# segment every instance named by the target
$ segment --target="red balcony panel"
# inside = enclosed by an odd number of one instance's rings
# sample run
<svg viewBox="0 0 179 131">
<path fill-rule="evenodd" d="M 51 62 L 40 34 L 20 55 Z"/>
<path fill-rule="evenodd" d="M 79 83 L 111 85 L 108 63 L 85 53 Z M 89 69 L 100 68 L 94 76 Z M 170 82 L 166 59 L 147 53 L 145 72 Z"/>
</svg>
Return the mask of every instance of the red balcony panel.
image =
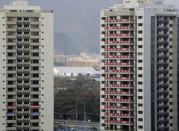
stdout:
<svg viewBox="0 0 179 131">
<path fill-rule="evenodd" d="M 123 59 L 128 58 L 132 58 L 132 56 L 119 55 L 104 55 L 104 58 L 122 58 Z"/>
<path fill-rule="evenodd" d="M 106 62 L 103 64 L 108 65 L 133 65 L 130 63 L 123 63 L 111 62 Z"/>
<path fill-rule="evenodd" d="M 110 116 L 120 116 L 127 117 L 131 117 L 133 115 L 121 113 L 107 113 L 109 112 L 105 113 L 105 115 Z"/>
<path fill-rule="evenodd" d="M 105 105 L 104 108 L 107 109 L 120 109 L 118 110 L 122 109 L 120 110 L 125 109 L 133 109 L 131 107 L 121 106 L 113 106 Z"/>
<path fill-rule="evenodd" d="M 105 85 L 106 89 L 108 87 L 134 87 L 132 85 L 120 84 L 114 84 L 112 85 Z"/>
<path fill-rule="evenodd" d="M 133 20 L 128 19 L 107 19 L 103 21 L 106 22 L 129 22 Z"/>
<path fill-rule="evenodd" d="M 130 48 L 104 48 L 104 51 L 132 51 L 132 49 Z"/>
<path fill-rule="evenodd" d="M 116 102 L 114 101 L 121 102 L 132 102 L 132 100 L 130 99 L 110 99 L 106 98 L 103 100 L 110 102 Z"/>
<path fill-rule="evenodd" d="M 10 105 L 5 106 L 8 108 L 6 109 L 16 109 L 16 103 L 14 103 Z"/>
<path fill-rule="evenodd" d="M 104 41 L 105 44 L 119 44 L 123 45 L 132 43 L 134 42 L 128 41 Z"/>
<path fill-rule="evenodd" d="M 108 27 L 104 27 L 104 29 L 130 29 L 130 26 L 112 26 L 114 27 L 106 26 Z"/>
<path fill-rule="evenodd" d="M 127 77 L 105 77 L 106 80 L 131 80 L 133 78 Z"/>
<path fill-rule="evenodd" d="M 113 73 L 129 73 L 133 71 L 129 70 L 105 70 L 106 74 L 107 73 L 111 71 Z"/>
<path fill-rule="evenodd" d="M 133 36 L 133 34 L 104 34 L 104 37 L 116 37 L 120 36 L 118 37 L 123 36 L 127 36 L 125 37 Z"/>
<path fill-rule="evenodd" d="M 123 124 L 132 124 L 128 121 L 121 121 L 123 120 L 119 121 L 121 120 L 116 121 L 110 120 L 105 120 L 105 123 L 110 124 L 116 124 L 114 123 L 118 124 L 116 123 Z"/>
<path fill-rule="evenodd" d="M 39 109 L 41 107 L 38 105 L 31 105 L 31 108 L 34 109 Z"/>
<path fill-rule="evenodd" d="M 114 91 L 116 92 L 112 91 L 114 92 L 106 91 L 103 93 L 108 94 L 122 94 L 120 95 L 127 94 L 134 94 L 132 92 L 128 92 L 120 91 Z"/>
</svg>

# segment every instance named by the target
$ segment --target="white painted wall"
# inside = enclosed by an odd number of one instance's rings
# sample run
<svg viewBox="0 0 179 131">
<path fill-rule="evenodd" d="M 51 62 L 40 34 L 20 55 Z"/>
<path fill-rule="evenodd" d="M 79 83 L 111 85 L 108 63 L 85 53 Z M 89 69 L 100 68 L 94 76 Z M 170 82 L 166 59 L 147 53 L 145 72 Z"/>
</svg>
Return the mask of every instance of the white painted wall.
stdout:
<svg viewBox="0 0 179 131">
<path fill-rule="evenodd" d="M 5 125 L 6 121 L 5 116 L 6 116 L 6 33 L 3 33 L 3 31 L 6 31 L 6 27 L 7 26 L 3 26 L 3 24 L 5 25 L 6 21 L 7 20 L 2 18 L 5 17 L 5 12 L 0 12 L 0 30 L 1 28 L 0 35 L 0 70 L 1 68 L 0 77 L 0 131 L 5 131 L 6 123 Z M 3 89 L 4 87 L 5 89 Z"/>
<path fill-rule="evenodd" d="M 54 92 L 53 88 L 54 84 L 53 66 L 54 61 L 53 60 L 53 56 L 54 38 L 54 26 L 53 28 L 54 22 L 53 17 L 53 13 L 41 13 L 41 19 L 40 17 L 41 24 L 41 93 L 42 91 L 41 97 L 41 101 L 43 101 L 44 103 L 41 102 L 41 122 L 45 123 L 41 125 L 41 129 L 42 129 L 45 131 L 53 131 L 53 127 L 54 123 L 53 124 L 54 118 Z M 42 89 L 43 86 L 44 89 Z M 43 93 L 43 97 L 42 95 Z M 42 26 L 43 25 L 45 26 Z M 45 33 L 42 33 L 43 32 Z M 45 110 L 42 110 L 43 109 Z M 45 117 L 42 117 L 43 116 Z"/>
</svg>

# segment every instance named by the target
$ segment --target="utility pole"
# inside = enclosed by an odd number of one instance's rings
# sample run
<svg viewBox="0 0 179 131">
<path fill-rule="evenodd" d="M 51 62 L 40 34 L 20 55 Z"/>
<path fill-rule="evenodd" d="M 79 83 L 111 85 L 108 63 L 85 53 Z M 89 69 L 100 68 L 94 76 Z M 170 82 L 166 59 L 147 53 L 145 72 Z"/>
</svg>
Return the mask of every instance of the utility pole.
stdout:
<svg viewBox="0 0 179 131">
<path fill-rule="evenodd" d="M 86 113 L 85 104 L 87 103 L 83 102 L 84 106 L 84 121 L 86 121 Z"/>
<path fill-rule="evenodd" d="M 76 122 L 78 119 L 78 114 L 77 101 L 77 97 L 76 99 Z"/>
</svg>

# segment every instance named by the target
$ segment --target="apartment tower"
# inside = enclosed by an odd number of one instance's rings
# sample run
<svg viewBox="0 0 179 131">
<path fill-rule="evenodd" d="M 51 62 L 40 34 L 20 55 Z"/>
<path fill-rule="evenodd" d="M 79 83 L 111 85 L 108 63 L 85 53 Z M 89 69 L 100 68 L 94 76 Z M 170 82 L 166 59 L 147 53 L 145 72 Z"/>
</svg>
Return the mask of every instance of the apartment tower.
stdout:
<svg viewBox="0 0 179 131">
<path fill-rule="evenodd" d="M 162 0 L 158 1 L 146 0 L 124 0 L 123 4 L 115 5 L 108 9 L 101 10 L 101 54 L 101 103 L 100 101 L 101 107 L 100 113 L 101 115 L 100 122 L 101 131 L 111 131 L 115 130 L 120 131 L 179 131 L 178 114 L 178 91 L 179 81 L 177 75 L 179 75 L 178 70 L 178 57 L 177 56 L 179 48 L 179 15 L 178 10 L 171 6 L 163 4 Z"/>
<path fill-rule="evenodd" d="M 50 10 L 43 10 L 38 6 L 28 6 L 28 2 L 25 0 L 16 0 L 10 4 L 0 9 L 0 52 L 0 66 L 1 70 L 0 77 L 0 86 L 1 84 L 0 93 L 0 131 L 53 131 L 53 88 L 53 12 Z"/>
</svg>

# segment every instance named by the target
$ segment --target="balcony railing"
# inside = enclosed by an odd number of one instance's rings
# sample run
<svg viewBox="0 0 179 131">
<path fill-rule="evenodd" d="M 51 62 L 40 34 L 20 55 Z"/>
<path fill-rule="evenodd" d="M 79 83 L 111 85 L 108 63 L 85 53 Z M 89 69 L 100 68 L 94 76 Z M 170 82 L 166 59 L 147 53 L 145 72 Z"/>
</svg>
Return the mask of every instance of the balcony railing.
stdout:
<svg viewBox="0 0 179 131">
<path fill-rule="evenodd" d="M 129 77 L 105 77 L 105 80 L 133 80 L 133 78 Z"/>
<path fill-rule="evenodd" d="M 105 44 L 114 44 L 125 45 L 133 43 L 132 41 L 104 41 Z"/>
<path fill-rule="evenodd" d="M 133 20 L 131 19 L 108 19 L 104 20 L 104 22 L 133 22 Z"/>
<path fill-rule="evenodd" d="M 9 105 L 8 104 L 7 109 L 16 109 L 16 105 Z"/>
<path fill-rule="evenodd" d="M 116 121 L 110 120 L 105 120 L 105 123 L 110 124 L 133 124 L 128 121 L 124 121 L 120 120 Z"/>
<path fill-rule="evenodd" d="M 109 27 L 104 27 L 104 29 L 110 29 L 108 30 L 113 29 L 131 29 L 133 27 L 127 26 L 117 26 L 111 27 L 107 26 Z"/>
<path fill-rule="evenodd" d="M 104 37 L 129 37 L 133 36 L 133 34 L 104 34 Z"/>
<path fill-rule="evenodd" d="M 126 95 L 131 94 L 132 96 L 133 92 L 127 92 L 117 91 L 109 92 L 111 91 L 106 91 L 103 93 L 108 94 L 117 94 Z"/>
<path fill-rule="evenodd" d="M 40 105 L 31 105 L 31 108 L 34 109 L 39 109 L 40 107 Z"/>
<path fill-rule="evenodd" d="M 129 56 L 125 55 L 104 55 L 105 58 L 120 58 L 124 59 L 128 58 L 132 58 L 132 56 L 128 55 Z"/>
<path fill-rule="evenodd" d="M 107 109 L 114 109 L 125 110 L 129 110 L 133 109 L 133 108 L 126 106 L 113 106 L 105 105 L 104 108 Z"/>
<path fill-rule="evenodd" d="M 115 116 L 126 117 L 132 117 L 133 115 L 121 113 L 107 113 L 109 112 L 105 113 L 106 116 L 110 116 L 115 117 Z"/>
<path fill-rule="evenodd" d="M 120 65 L 123 66 L 121 65 L 130 66 L 134 64 L 130 63 L 124 63 L 112 62 L 106 62 L 103 64 L 108 65 Z"/>
<path fill-rule="evenodd" d="M 104 100 L 107 102 L 133 102 L 133 100 L 129 99 L 111 99 L 105 98 Z"/>
<path fill-rule="evenodd" d="M 106 83 L 105 88 L 110 87 L 110 88 L 115 87 L 123 87 L 123 88 L 127 87 L 132 88 L 133 86 L 134 85 L 126 84 L 119 84 L 107 85 Z"/>
<path fill-rule="evenodd" d="M 110 72 L 115 73 L 132 73 L 132 71 L 130 70 L 105 70 L 106 73 Z"/>
<path fill-rule="evenodd" d="M 104 51 L 132 51 L 132 49 L 130 48 L 104 48 Z"/>
</svg>

